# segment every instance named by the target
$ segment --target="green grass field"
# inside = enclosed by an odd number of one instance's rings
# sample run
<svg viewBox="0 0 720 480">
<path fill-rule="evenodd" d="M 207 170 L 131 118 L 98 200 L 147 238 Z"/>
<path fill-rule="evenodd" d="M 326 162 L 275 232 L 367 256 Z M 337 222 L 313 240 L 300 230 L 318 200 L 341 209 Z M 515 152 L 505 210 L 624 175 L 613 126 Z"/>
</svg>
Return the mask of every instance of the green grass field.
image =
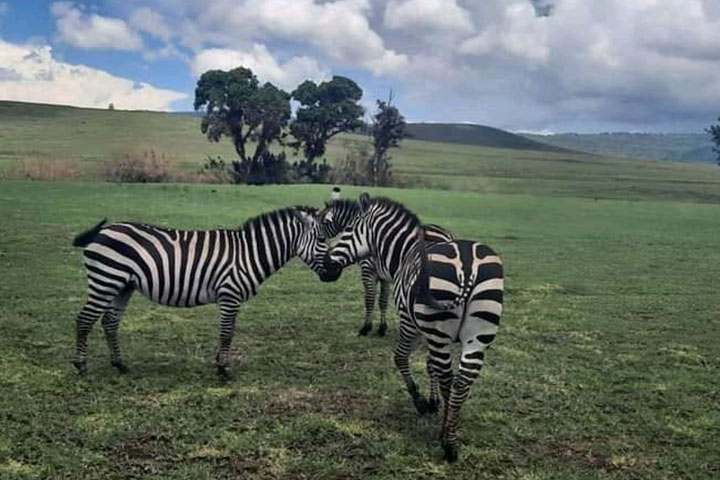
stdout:
<svg viewBox="0 0 720 480">
<path fill-rule="evenodd" d="M 393 154 L 394 175 L 403 182 L 419 187 L 488 193 L 532 194 L 546 196 L 568 196 L 590 198 L 638 199 L 647 197 L 720 203 L 720 169 L 712 165 L 686 165 L 667 162 L 618 159 L 575 153 L 559 153 L 407 140 Z M 126 153 L 154 149 L 176 160 L 178 170 L 198 171 L 208 155 L 234 159 L 234 152 L 229 140 L 210 144 L 200 132 L 198 118 L 159 113 L 98 110 L 0 101 L 0 173 L 19 159 L 28 158 L 66 159 L 76 161 L 94 177 L 98 177 L 103 161 Z M 348 154 L 350 144 L 369 141 L 359 135 L 344 135 L 333 140 L 327 149 L 330 163 Z"/>
<path fill-rule="evenodd" d="M 291 204 L 319 204 L 328 197 L 326 186 L 243 187 L 195 185 L 122 185 L 97 182 L 0 182 L 0 478 L 368 479 L 674 479 L 711 480 L 720 477 L 720 298 L 718 294 L 720 194 L 713 171 L 664 164 L 652 168 L 600 159 L 571 163 L 554 162 L 541 154 L 514 152 L 510 158 L 461 155 L 462 148 L 427 144 L 424 153 L 402 161 L 408 170 L 442 170 L 441 161 L 454 162 L 460 187 L 482 193 L 426 190 L 372 190 L 406 203 L 427 222 L 440 223 L 463 237 L 487 241 L 503 256 L 507 271 L 507 309 L 496 344 L 462 414 L 460 464 L 442 464 L 438 417 L 418 418 L 392 364 L 394 327 L 387 338 L 357 337 L 362 311 L 361 286 L 355 268 L 334 284 L 323 284 L 298 260 L 272 277 L 241 311 L 233 349 L 233 380 L 226 384 L 216 380 L 211 358 L 218 339 L 216 308 L 174 309 L 157 306 L 136 295 L 119 333 L 131 374 L 121 376 L 111 367 L 100 327 L 90 336 L 89 376 L 79 378 L 71 365 L 75 315 L 84 302 L 85 284 L 80 252 L 69 245 L 73 236 L 104 217 L 192 228 L 231 227 L 260 212 Z M 424 380 L 424 355 L 415 353 L 413 367 Z M 348 197 L 361 191 L 347 187 Z"/>
</svg>

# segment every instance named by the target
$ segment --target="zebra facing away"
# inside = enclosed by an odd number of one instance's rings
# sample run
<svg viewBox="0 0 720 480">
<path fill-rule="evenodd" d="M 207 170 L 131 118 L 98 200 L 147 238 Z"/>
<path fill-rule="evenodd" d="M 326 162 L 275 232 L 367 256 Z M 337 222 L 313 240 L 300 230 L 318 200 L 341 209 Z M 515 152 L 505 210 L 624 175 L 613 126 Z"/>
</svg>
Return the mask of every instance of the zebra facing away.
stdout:
<svg viewBox="0 0 720 480">
<path fill-rule="evenodd" d="M 326 281 L 323 263 L 328 247 L 316 217 L 318 211 L 309 207 L 292 207 L 266 213 L 249 220 L 237 230 L 190 231 L 169 229 L 134 223 L 116 223 L 105 225 L 105 220 L 74 239 L 73 246 L 84 247 L 84 261 L 88 278 L 88 299 L 76 320 L 76 353 L 73 363 L 81 375 L 86 373 L 87 337 L 96 321 L 101 320 L 110 352 L 112 365 L 122 372 L 128 371 L 121 354 L 117 334 L 123 313 L 135 289 L 153 301 L 166 306 L 190 307 L 211 303 L 218 304 L 220 311 L 220 341 L 215 360 L 218 373 L 223 376 L 229 375 L 229 351 L 234 331 L 236 316 L 241 304 L 256 294 L 261 282 L 297 255 Z"/>
<path fill-rule="evenodd" d="M 503 266 L 497 254 L 484 244 L 463 240 L 426 246 L 422 229 L 416 216 L 401 204 L 384 198 L 371 199 L 364 193 L 360 199 L 361 214 L 346 228 L 328 254 L 326 278 L 339 277 L 341 269 L 363 258 L 372 257 L 381 275 L 392 279 L 394 299 L 400 316 L 399 335 L 394 360 L 419 413 L 436 412 L 439 405 L 438 389 L 444 400 L 444 417 L 441 435 L 445 461 L 457 461 L 457 432 L 461 407 L 482 367 L 486 349 L 494 341 L 502 312 L 503 286 Z M 430 379 L 429 403 L 419 391 L 409 369 L 409 356 L 422 336 L 428 348 L 427 368 Z M 460 343 L 460 355 L 457 373 L 453 372 L 453 352 L 451 348 L 454 343 Z"/>
<path fill-rule="evenodd" d="M 361 272 L 361 278 L 364 289 L 364 297 L 365 315 L 363 325 L 357 334 L 365 337 L 372 329 L 372 318 L 376 300 L 377 286 L 380 285 L 379 296 L 380 324 L 377 330 L 377 336 L 384 336 L 387 329 L 387 313 L 389 301 L 391 278 L 382 277 L 371 256 L 359 261 Z M 326 202 L 326 208 L 319 214 L 326 237 L 332 238 L 338 235 L 360 212 L 359 202 L 350 200 L 337 200 L 330 203 Z M 442 243 L 454 240 L 454 235 L 438 225 L 428 224 L 421 225 L 424 231 L 426 244 Z"/>
</svg>

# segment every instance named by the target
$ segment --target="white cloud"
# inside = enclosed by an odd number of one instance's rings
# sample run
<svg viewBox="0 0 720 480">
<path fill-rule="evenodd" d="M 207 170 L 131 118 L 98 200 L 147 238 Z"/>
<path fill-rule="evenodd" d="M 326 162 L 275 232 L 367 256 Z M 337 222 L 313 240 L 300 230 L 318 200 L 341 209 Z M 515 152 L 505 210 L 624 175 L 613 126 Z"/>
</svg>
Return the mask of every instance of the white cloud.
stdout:
<svg viewBox="0 0 720 480">
<path fill-rule="evenodd" d="M 50 46 L 28 46 L 12 44 L 0 40 L 0 74 L 0 99 L 101 108 L 105 108 L 110 103 L 121 109 L 170 110 L 173 102 L 188 97 L 183 93 L 154 87 L 146 83 L 137 83 L 129 79 L 114 76 L 104 71 L 81 65 L 73 65 L 54 60 Z"/>
<path fill-rule="evenodd" d="M 137 30 L 147 33 L 164 41 L 169 42 L 172 36 L 172 30 L 162 15 L 150 8 L 146 7 L 142 7 L 133 11 L 129 18 L 129 24 Z"/>
<path fill-rule="evenodd" d="M 209 43 L 233 47 L 251 42 L 269 40 L 291 42 L 299 46 L 309 45 L 339 64 L 367 69 L 376 74 L 385 74 L 397 71 L 407 64 L 407 57 L 385 46 L 383 40 L 370 26 L 367 14 L 372 5 L 366 0 L 338 0 L 331 2 L 317 3 L 313 0 L 217 0 L 208 3 L 206 7 L 197 13 L 197 17 L 180 22 L 183 29 L 182 40 L 193 49 Z"/>
<path fill-rule="evenodd" d="M 194 75 L 198 77 L 205 71 L 213 69 L 229 70 L 236 67 L 243 66 L 251 69 L 261 82 L 268 81 L 288 91 L 292 90 L 301 82 L 308 79 L 318 81 L 329 77 L 329 72 L 319 66 L 316 60 L 305 56 L 301 57 L 294 57 L 281 64 L 275 59 L 264 45 L 255 43 L 249 51 L 242 51 L 229 49 L 213 48 L 204 50 L 198 53 L 192 61 L 191 66 Z"/>
<path fill-rule="evenodd" d="M 162 47 L 155 49 L 145 48 L 142 53 L 142 58 L 147 61 L 151 62 L 176 58 L 188 63 L 190 62 L 189 57 L 184 53 L 178 49 L 175 45 L 168 43 Z"/>
<path fill-rule="evenodd" d="M 143 45 L 141 36 L 130 28 L 125 21 L 117 18 L 104 17 L 93 13 L 88 15 L 72 2 L 54 2 L 51 7 L 51 12 L 56 18 L 57 40 L 79 48 L 90 49 L 139 50 Z"/>
<path fill-rule="evenodd" d="M 468 54 L 484 55 L 502 51 L 528 61 L 545 60 L 551 54 L 547 41 L 549 25 L 549 17 L 537 17 L 534 7 L 528 2 L 510 4 L 504 11 L 504 16 L 497 24 L 491 25 L 475 36 L 464 41 L 460 46 L 460 52 Z"/>
<path fill-rule="evenodd" d="M 442 31 L 462 34 L 474 31 L 473 23 L 469 12 L 457 4 L 455 0 L 392 0 L 387 3 L 384 15 L 384 25 L 388 28 L 398 30 L 404 30 L 419 36 L 425 35 L 429 32 Z"/>
<path fill-rule="evenodd" d="M 396 103 L 413 117 L 434 120 L 466 119 L 516 129 L 561 131 L 574 128 L 651 130 L 657 126 L 695 125 L 696 130 L 717 116 L 720 91 L 720 0 L 705 0 L 251 0 L 124 0 L 130 17 L 133 28 L 196 51 L 190 66 L 197 70 L 202 61 L 229 67 L 236 62 L 251 63 L 269 80 L 286 86 L 297 83 L 294 79 L 324 73 L 327 67 L 352 75 L 375 74 L 362 87 L 381 96 L 392 86 L 398 94 Z M 146 59 L 173 54 L 169 46 L 165 52 L 144 52 Z M 248 45 L 266 45 L 281 61 L 276 60 L 264 48 Z"/>
<path fill-rule="evenodd" d="M 720 103 L 720 49 L 720 14 L 713 16 L 706 0 L 652 0 L 588 2 L 583 0 L 556 0 L 549 16 L 540 16 L 530 3 L 524 0 L 494 0 L 495 9 L 477 34 L 458 45 L 456 63 L 473 64 L 477 70 L 469 80 L 479 83 L 474 90 L 476 97 L 492 103 L 491 95 L 504 97 L 507 104 L 522 99 L 528 112 L 523 119 L 509 117 L 517 114 L 514 107 L 503 110 L 504 123 L 520 128 L 555 128 L 553 124 L 576 122 L 615 124 L 622 128 L 634 122 L 648 125 L 702 117 Z"/>
</svg>

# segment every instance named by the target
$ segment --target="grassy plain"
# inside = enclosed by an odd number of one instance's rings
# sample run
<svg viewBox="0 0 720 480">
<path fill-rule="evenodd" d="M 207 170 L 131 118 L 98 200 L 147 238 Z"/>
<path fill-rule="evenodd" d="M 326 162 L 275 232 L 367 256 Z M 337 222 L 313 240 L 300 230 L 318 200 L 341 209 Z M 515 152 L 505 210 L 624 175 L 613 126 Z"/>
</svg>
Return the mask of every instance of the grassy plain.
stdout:
<svg viewBox="0 0 720 480">
<path fill-rule="evenodd" d="M 320 204 L 328 194 L 324 186 L 243 187 L 196 185 L 126 185 L 122 184 L 0 181 L 0 479 L 63 478 L 423 479 L 716 479 L 720 474 L 720 319 L 718 226 L 720 197 L 714 177 L 670 165 L 648 173 L 637 166 L 635 191 L 613 176 L 618 164 L 551 163 L 517 151 L 510 164 L 490 157 L 457 159 L 458 181 L 483 184 L 482 193 L 421 190 L 372 190 L 404 202 L 428 222 L 440 223 L 463 237 L 485 240 L 502 254 L 507 268 L 507 309 L 498 340 L 462 414 L 460 464 L 449 466 L 440 462 L 439 417 L 417 418 L 391 362 L 395 329 L 385 338 L 354 336 L 361 320 L 361 288 L 356 270 L 350 271 L 336 284 L 322 284 L 298 261 L 274 275 L 241 311 L 233 351 L 234 380 L 225 384 L 216 379 L 210 360 L 218 338 L 216 308 L 169 309 L 135 296 L 121 328 L 121 341 L 132 373 L 122 376 L 111 367 L 100 327 L 90 337 L 89 376 L 79 379 L 71 365 L 74 316 L 84 301 L 85 283 L 80 253 L 69 245 L 73 235 L 104 217 L 192 228 L 238 225 L 249 216 L 289 204 Z M 432 145 L 403 169 L 439 169 L 441 150 Z M 423 379 L 423 354 L 416 353 L 413 369 Z"/>
<path fill-rule="evenodd" d="M 503 193 L 563 196 L 634 199 L 650 197 L 720 203 L 720 169 L 712 165 L 686 165 L 667 162 L 620 159 L 575 153 L 559 153 L 407 140 L 393 154 L 394 174 L 402 181 L 418 187 L 487 193 Z M 99 178 L 103 160 L 153 148 L 175 160 L 179 169 L 194 171 L 200 169 L 207 155 L 221 156 L 227 160 L 234 158 L 234 151 L 228 140 L 210 144 L 200 132 L 198 118 L 161 113 L 96 110 L 0 101 L 0 171 L 22 158 L 47 158 L 77 161 L 91 178 Z M 346 135 L 335 138 L 329 145 L 328 158 L 331 163 L 347 155 L 355 144 L 369 141 L 364 136 Z"/>
</svg>

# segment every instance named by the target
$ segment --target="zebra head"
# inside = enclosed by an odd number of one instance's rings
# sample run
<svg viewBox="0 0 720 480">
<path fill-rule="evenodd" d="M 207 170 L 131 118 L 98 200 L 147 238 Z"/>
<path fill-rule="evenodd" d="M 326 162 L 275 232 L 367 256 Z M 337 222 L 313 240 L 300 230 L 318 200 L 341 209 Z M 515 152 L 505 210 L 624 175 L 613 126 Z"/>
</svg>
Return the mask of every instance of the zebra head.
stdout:
<svg viewBox="0 0 720 480">
<path fill-rule="evenodd" d="M 316 272 L 322 281 L 335 281 L 339 276 L 333 277 L 333 274 L 329 274 L 326 268 L 326 259 L 328 251 L 327 237 L 318 218 L 318 210 L 310 207 L 295 207 L 294 211 L 295 215 L 301 222 L 303 226 L 303 231 L 298 240 L 296 254 L 315 272 Z"/>
<path fill-rule="evenodd" d="M 334 205 L 340 202 L 335 202 L 321 217 L 324 231 L 331 232 L 335 229 L 344 226 L 342 232 L 328 254 L 325 268 L 327 276 L 332 277 L 333 281 L 339 278 L 344 268 L 365 258 L 370 255 L 370 242 L 368 225 L 369 219 L 368 213 L 371 208 L 371 202 L 368 193 L 363 193 L 360 198 L 360 202 L 346 202 L 346 205 Z"/>
<path fill-rule="evenodd" d="M 337 200 L 325 203 L 325 208 L 319 214 L 319 218 L 322 225 L 323 232 L 327 238 L 334 238 L 346 228 L 360 213 L 360 206 L 357 201 L 349 200 Z"/>
</svg>

